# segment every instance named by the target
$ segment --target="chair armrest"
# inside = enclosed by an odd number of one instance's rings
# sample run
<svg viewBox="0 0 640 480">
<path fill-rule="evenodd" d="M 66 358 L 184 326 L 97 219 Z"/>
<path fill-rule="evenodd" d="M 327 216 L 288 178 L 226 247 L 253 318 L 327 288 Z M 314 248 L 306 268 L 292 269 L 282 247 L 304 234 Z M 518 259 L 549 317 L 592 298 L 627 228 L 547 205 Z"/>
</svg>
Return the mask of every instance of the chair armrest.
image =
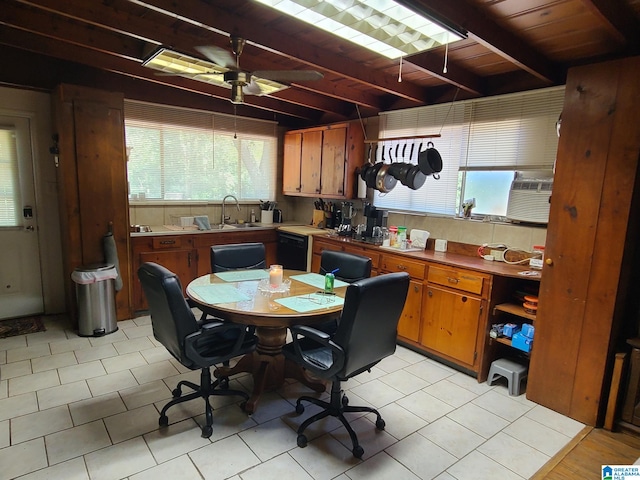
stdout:
<svg viewBox="0 0 640 480">
<path fill-rule="evenodd" d="M 255 337 L 250 334 L 254 341 L 252 342 L 247 338 L 247 326 L 218 320 L 214 320 L 201 326 L 200 330 L 185 337 L 185 349 L 188 357 L 202 365 L 206 364 L 211 365 L 222 362 L 247 351 L 248 344 L 254 343 L 250 346 L 255 346 Z M 202 355 L 198 350 L 198 342 L 212 336 L 222 337 L 225 333 L 237 331 L 237 335 L 233 340 L 233 345 L 230 340 L 222 339 L 221 346 L 226 343 L 226 348 L 221 349 L 218 355 L 210 357 Z"/>
<path fill-rule="evenodd" d="M 290 326 L 292 337 L 292 344 L 297 362 L 305 368 L 318 375 L 327 378 L 331 376 L 342 368 L 345 358 L 345 354 L 343 349 L 333 341 L 331 335 L 308 326 L 300 325 Z M 330 365 L 326 366 L 321 362 L 317 361 L 317 353 L 324 349 L 327 354 L 331 354 L 332 361 Z"/>
</svg>

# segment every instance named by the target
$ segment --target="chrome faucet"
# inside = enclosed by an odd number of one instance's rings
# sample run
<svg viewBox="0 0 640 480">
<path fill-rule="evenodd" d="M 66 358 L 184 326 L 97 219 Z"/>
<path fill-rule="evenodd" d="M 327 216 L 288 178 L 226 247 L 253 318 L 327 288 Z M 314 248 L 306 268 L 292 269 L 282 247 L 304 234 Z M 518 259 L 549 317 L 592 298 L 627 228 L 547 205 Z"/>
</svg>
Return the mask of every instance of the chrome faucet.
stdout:
<svg viewBox="0 0 640 480">
<path fill-rule="evenodd" d="M 222 225 L 226 224 L 230 219 L 230 215 L 228 218 L 225 214 L 225 203 L 227 198 L 231 198 L 235 201 L 236 205 L 238 211 L 240 211 L 240 206 L 238 201 L 236 197 L 232 195 L 227 195 L 223 198 L 222 205 L 222 210 L 221 223 Z"/>
</svg>

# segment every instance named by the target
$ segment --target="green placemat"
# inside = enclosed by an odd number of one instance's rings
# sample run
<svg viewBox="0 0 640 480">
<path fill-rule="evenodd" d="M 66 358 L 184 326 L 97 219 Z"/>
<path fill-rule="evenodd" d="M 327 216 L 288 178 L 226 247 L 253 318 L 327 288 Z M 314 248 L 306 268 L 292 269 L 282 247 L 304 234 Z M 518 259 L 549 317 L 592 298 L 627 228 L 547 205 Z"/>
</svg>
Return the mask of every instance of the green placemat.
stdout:
<svg viewBox="0 0 640 480">
<path fill-rule="evenodd" d="M 323 275 L 316 273 L 307 273 L 305 274 L 294 275 L 289 277 L 290 278 L 315 287 L 322 290 L 324 289 L 324 285 L 325 279 Z M 334 284 L 334 288 L 343 287 L 348 285 L 348 283 L 335 279 Z"/>
<path fill-rule="evenodd" d="M 232 285 L 226 284 L 211 284 L 209 285 L 200 285 L 191 287 L 191 290 L 201 298 L 205 302 L 210 304 L 231 303 L 250 300 L 250 297 L 242 292 Z"/>
<path fill-rule="evenodd" d="M 224 281 L 229 282 L 234 282 L 252 280 L 258 280 L 269 277 L 268 271 L 263 269 L 253 269 L 249 270 L 238 270 L 215 273 L 216 276 Z"/>
<path fill-rule="evenodd" d="M 336 305 L 341 306 L 344 304 L 344 299 L 336 295 L 324 295 L 320 293 L 314 293 L 312 294 L 308 294 L 276 299 L 275 302 L 280 304 L 297 312 L 302 313 L 322 309 L 335 307 Z"/>
</svg>

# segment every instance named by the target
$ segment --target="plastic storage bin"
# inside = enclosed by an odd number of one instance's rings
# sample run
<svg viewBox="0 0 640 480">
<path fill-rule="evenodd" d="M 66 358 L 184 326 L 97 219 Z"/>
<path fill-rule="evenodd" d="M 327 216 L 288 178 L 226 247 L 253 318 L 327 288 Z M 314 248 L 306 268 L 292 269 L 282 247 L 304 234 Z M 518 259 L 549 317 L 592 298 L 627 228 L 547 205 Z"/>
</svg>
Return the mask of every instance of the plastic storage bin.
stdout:
<svg viewBox="0 0 640 480">
<path fill-rule="evenodd" d="M 118 274 L 113 264 L 93 264 L 76 268 L 72 274 L 72 279 L 76 285 L 76 292 L 78 316 L 78 335 L 83 336 L 101 336 L 112 333 L 118 330 L 115 308 L 115 280 Z"/>
</svg>

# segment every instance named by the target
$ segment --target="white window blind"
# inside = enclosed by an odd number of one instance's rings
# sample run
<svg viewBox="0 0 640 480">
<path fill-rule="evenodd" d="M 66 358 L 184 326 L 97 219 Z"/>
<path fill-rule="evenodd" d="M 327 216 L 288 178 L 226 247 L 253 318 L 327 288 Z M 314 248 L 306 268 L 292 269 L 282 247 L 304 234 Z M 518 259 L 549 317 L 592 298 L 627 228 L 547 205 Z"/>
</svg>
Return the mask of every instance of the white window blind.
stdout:
<svg viewBox="0 0 640 480">
<path fill-rule="evenodd" d="M 562 109 L 565 87 L 554 87 L 535 91 L 494 97 L 381 113 L 379 138 L 389 138 L 435 134 L 440 133 L 442 137 L 430 139 L 443 158 L 443 168 L 438 181 L 430 175 L 422 188 L 414 191 L 398 183 L 392 191 L 386 194 L 374 192 L 374 204 L 380 208 L 454 215 L 460 204 L 465 171 L 484 171 L 552 170 L 555 160 L 557 145 L 556 122 Z M 409 142 L 421 144 L 420 150 L 426 148 L 426 140 L 409 140 Z M 377 155 L 376 160 L 389 162 L 394 160 Z M 412 158 L 411 162 L 416 163 L 417 158 Z"/>
<path fill-rule="evenodd" d="M 225 195 L 232 194 L 242 201 L 274 200 L 276 190 L 277 134 L 276 123 L 181 108 L 125 101 L 125 120 L 126 142 L 129 153 L 128 168 L 130 191 L 133 196 L 142 195 L 145 200 L 179 201 L 221 201 Z"/>
<path fill-rule="evenodd" d="M 471 101 L 467 103 L 470 126 L 469 132 L 468 153 L 464 162 L 461 162 L 461 169 L 516 170 L 537 170 L 552 169 L 555 161 L 558 141 L 555 125 L 562 110 L 564 95 L 564 88 L 553 88 L 540 91 L 527 92 Z"/>
<path fill-rule="evenodd" d="M 18 171 L 18 155 L 16 141 L 16 133 L 14 127 L 5 127 L 0 125 L 0 227 L 12 227 L 19 226 L 18 206 L 16 200 L 18 193 L 19 182 Z"/>
</svg>

